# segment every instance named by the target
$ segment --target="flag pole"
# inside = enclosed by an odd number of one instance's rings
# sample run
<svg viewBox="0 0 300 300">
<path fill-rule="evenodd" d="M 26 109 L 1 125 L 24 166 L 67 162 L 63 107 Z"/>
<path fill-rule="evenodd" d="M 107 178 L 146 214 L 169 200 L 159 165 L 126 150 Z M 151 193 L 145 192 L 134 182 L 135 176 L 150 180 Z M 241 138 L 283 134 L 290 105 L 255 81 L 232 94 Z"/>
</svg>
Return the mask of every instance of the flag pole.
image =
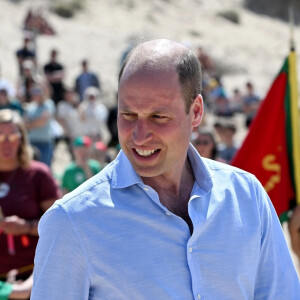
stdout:
<svg viewBox="0 0 300 300">
<path fill-rule="evenodd" d="M 288 13 L 290 29 L 290 51 L 295 51 L 295 47 L 294 30 L 294 11 L 293 9 L 294 5 L 294 0 L 290 0 L 289 2 Z"/>
<path fill-rule="evenodd" d="M 290 34 L 290 45 L 289 66 L 289 75 L 290 97 L 291 104 L 292 134 L 292 152 L 294 168 L 294 179 L 295 189 L 296 203 L 300 206 L 300 120 L 300 116 L 298 92 L 297 71 L 296 69 L 297 63 L 295 47 L 294 30 L 294 19 L 293 0 L 289 0 L 289 12 Z"/>
</svg>

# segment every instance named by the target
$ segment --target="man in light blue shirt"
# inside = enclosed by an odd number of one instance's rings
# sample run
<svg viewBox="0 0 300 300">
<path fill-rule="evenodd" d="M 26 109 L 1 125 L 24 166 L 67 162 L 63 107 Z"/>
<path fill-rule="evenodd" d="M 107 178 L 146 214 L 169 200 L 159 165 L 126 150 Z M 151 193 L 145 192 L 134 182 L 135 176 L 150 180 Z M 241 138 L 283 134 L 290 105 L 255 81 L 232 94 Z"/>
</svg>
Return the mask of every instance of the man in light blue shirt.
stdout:
<svg viewBox="0 0 300 300">
<path fill-rule="evenodd" d="M 195 55 L 183 46 L 169 40 L 154 40 L 142 44 L 133 49 L 125 61 L 120 73 L 118 107 L 118 133 L 122 149 L 117 158 L 102 171 L 56 203 L 43 217 L 39 226 L 40 238 L 36 253 L 33 289 L 31 299 L 63 300 L 84 299 L 124 300 L 129 299 L 176 299 L 180 300 L 199 299 L 225 300 L 260 299 L 300 299 L 299 281 L 276 214 L 266 193 L 255 177 L 247 172 L 210 160 L 201 158 L 189 142 L 192 130 L 200 124 L 203 113 L 203 101 L 201 95 L 201 75 L 199 63 Z"/>
</svg>

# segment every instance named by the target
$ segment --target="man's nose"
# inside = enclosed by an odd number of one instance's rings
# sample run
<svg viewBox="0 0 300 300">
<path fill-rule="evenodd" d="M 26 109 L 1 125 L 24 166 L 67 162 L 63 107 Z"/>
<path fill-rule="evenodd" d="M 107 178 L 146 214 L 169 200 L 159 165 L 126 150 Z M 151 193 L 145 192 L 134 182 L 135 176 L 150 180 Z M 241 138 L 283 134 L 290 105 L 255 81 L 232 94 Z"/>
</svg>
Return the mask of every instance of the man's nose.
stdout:
<svg viewBox="0 0 300 300">
<path fill-rule="evenodd" d="M 152 138 L 153 134 L 151 127 L 151 123 L 150 125 L 148 120 L 138 119 L 134 127 L 133 134 L 133 140 L 136 145 L 142 145 L 149 141 Z"/>
</svg>

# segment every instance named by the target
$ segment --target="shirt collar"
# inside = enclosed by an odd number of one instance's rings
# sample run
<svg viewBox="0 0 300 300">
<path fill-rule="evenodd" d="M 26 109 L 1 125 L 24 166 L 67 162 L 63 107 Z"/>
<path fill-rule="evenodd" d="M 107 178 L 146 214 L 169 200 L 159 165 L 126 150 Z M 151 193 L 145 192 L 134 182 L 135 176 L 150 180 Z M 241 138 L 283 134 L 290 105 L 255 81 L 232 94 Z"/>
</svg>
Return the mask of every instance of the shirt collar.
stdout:
<svg viewBox="0 0 300 300">
<path fill-rule="evenodd" d="M 213 183 L 212 185 L 212 180 L 213 172 L 208 166 L 206 163 L 206 159 L 201 157 L 197 150 L 196 150 L 192 144 L 190 144 L 188 150 L 188 157 L 195 176 L 195 180 L 199 187 L 205 191 L 205 192 L 209 192 L 211 190 Z"/>
<path fill-rule="evenodd" d="M 140 183 L 143 184 L 142 180 L 138 174 L 136 172 L 127 157 L 123 151 L 124 150 L 120 150 L 120 151 L 114 162 L 114 167 L 112 173 L 112 187 L 115 188 L 123 188 L 136 184 Z"/>
<path fill-rule="evenodd" d="M 124 188 L 136 184 L 143 184 L 141 177 L 137 174 L 130 162 L 123 151 L 121 150 L 118 155 L 114 162 L 114 167 L 112 173 L 112 188 Z M 213 171 L 209 169 L 205 163 L 204 159 L 200 156 L 196 149 L 190 143 L 188 150 L 188 155 L 195 177 L 195 179 L 200 188 L 207 192 L 212 188 L 212 179 Z"/>
</svg>

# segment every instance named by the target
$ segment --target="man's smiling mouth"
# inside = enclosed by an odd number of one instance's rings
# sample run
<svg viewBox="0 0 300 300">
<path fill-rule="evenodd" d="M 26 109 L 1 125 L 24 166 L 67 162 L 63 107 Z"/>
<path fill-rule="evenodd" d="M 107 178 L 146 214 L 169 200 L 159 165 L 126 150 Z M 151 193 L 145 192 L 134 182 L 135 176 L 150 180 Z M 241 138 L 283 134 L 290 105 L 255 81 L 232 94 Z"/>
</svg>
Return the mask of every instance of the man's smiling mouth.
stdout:
<svg viewBox="0 0 300 300">
<path fill-rule="evenodd" d="M 146 157 L 148 157 L 154 153 L 157 153 L 155 152 L 159 151 L 159 149 L 145 150 L 135 148 L 134 150 L 141 156 Z"/>
</svg>

